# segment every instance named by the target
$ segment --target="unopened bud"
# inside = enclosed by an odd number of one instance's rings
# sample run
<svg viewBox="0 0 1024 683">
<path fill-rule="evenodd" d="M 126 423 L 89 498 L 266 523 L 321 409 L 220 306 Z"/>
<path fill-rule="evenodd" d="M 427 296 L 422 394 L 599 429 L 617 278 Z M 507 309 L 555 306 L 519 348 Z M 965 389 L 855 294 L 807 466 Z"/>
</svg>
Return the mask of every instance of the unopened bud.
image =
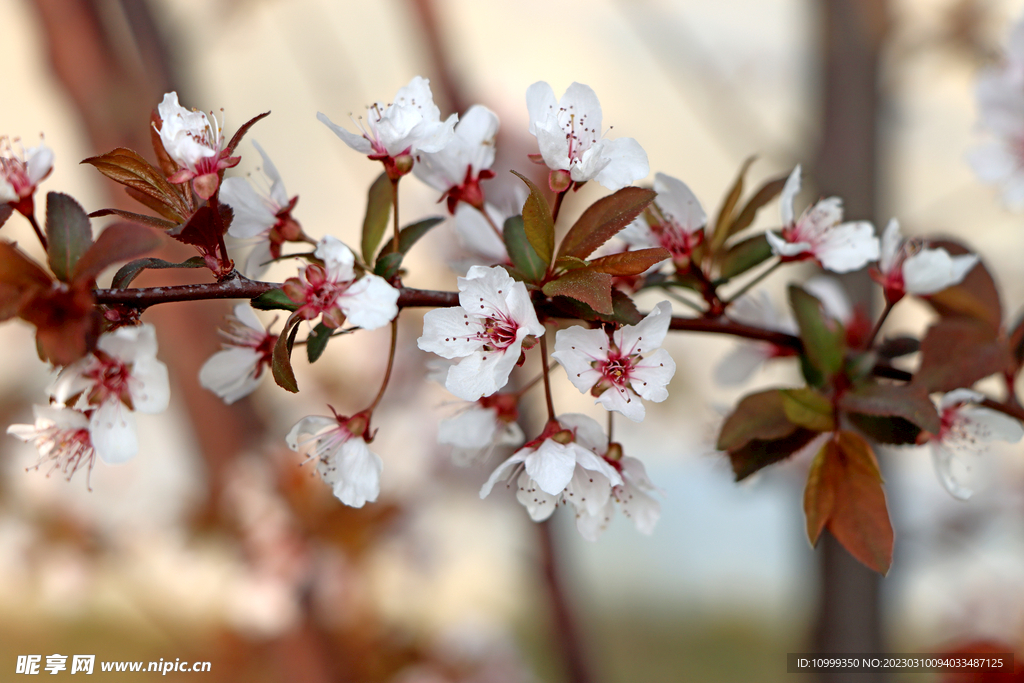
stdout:
<svg viewBox="0 0 1024 683">
<path fill-rule="evenodd" d="M 604 457 L 609 460 L 618 461 L 622 459 L 623 455 L 622 445 L 616 442 L 609 443 L 608 449 Z"/>
<path fill-rule="evenodd" d="M 352 436 L 362 438 L 364 435 L 368 427 L 368 419 L 364 414 L 360 413 L 350 418 L 345 422 L 344 427 Z"/>
<path fill-rule="evenodd" d="M 568 430 L 562 430 L 555 433 L 549 437 L 552 440 L 563 445 L 565 445 L 574 441 L 574 437 L 572 432 Z"/>
<path fill-rule="evenodd" d="M 533 335 L 527 335 L 523 340 L 521 346 L 522 350 L 528 350 L 533 348 L 537 343 L 537 338 Z"/>
<path fill-rule="evenodd" d="M 552 192 L 559 193 L 565 192 L 572 186 L 572 180 L 569 172 L 564 170 L 551 170 L 549 174 L 549 187 Z"/>
<path fill-rule="evenodd" d="M 305 300 L 305 289 L 297 278 L 288 278 L 282 286 L 281 288 L 285 295 L 292 301 L 296 303 L 303 303 Z"/>
<path fill-rule="evenodd" d="M 395 179 L 407 174 L 412 171 L 415 159 L 410 155 L 404 154 L 394 158 L 393 169 L 392 173 L 388 173 L 390 178 Z"/>
</svg>

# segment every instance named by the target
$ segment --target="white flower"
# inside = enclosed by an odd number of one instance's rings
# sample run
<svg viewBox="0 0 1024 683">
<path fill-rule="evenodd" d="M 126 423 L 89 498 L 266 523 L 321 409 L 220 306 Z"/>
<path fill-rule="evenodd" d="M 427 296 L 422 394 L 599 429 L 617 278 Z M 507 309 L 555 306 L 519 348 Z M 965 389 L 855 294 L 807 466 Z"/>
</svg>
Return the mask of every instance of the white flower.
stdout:
<svg viewBox="0 0 1024 683">
<path fill-rule="evenodd" d="M 495 140 L 499 126 L 498 116 L 482 105 L 473 105 L 454 128 L 454 137 L 444 148 L 437 152 L 421 154 L 413 169 L 414 175 L 427 184 L 443 193 L 442 198 L 447 197 L 449 211 L 454 214 L 459 201 L 478 208 L 483 208 L 484 196 L 478 181 L 493 177 L 494 173 L 490 169 L 495 157 Z"/>
<path fill-rule="evenodd" d="M 674 260 L 687 261 L 694 249 L 704 241 L 707 217 L 697 198 L 683 182 L 671 176 L 658 172 L 655 177 L 654 188 L 657 193 L 651 213 L 656 221 L 650 224 L 643 214 L 619 233 L 618 237 L 635 249 L 663 247 L 671 253 Z"/>
<path fill-rule="evenodd" d="M 70 479 L 77 470 L 84 466 L 91 471 L 95 461 L 95 451 L 91 441 L 88 417 L 79 411 L 61 407 L 47 407 L 35 405 L 33 409 L 35 420 L 33 425 L 16 424 L 8 426 L 7 433 L 25 442 L 33 444 L 39 452 L 40 458 L 36 468 L 49 464 L 49 474 L 58 469 Z"/>
<path fill-rule="evenodd" d="M 550 516 L 559 503 L 572 503 L 576 509 L 593 515 L 602 510 L 610 497 L 612 487 L 623 485 L 622 478 L 617 471 L 595 452 L 608 444 L 599 424 L 584 415 L 568 414 L 549 424 L 542 435 L 522 448 L 497 468 L 481 489 L 480 496 L 486 498 L 497 481 L 511 478 L 522 470 L 517 479 L 517 499 L 526 507 L 533 521 L 540 521 Z"/>
<path fill-rule="evenodd" d="M 958 456 L 968 453 L 980 453 L 988 442 L 997 441 L 1016 443 L 1024 436 L 1024 431 L 1020 422 L 1004 414 L 976 405 L 985 399 L 983 395 L 968 389 L 958 389 L 945 394 L 939 402 L 941 422 L 940 432 L 931 439 L 933 462 L 938 478 L 949 493 L 956 498 L 966 500 L 972 495 L 972 491 L 957 480 L 954 467 L 967 467 Z"/>
<path fill-rule="evenodd" d="M 0 140 L 0 203 L 17 204 L 25 200 L 31 201 L 32 196 L 38 184 L 49 175 L 52 170 L 55 154 L 43 144 L 16 152 L 13 147 L 12 141 L 4 135 Z M 24 208 L 31 213 L 31 203 Z"/>
<path fill-rule="evenodd" d="M 289 298 L 300 306 L 295 313 L 302 319 L 311 320 L 322 314 L 324 324 L 330 327 L 339 327 L 346 319 L 353 325 L 370 331 L 388 324 L 398 313 L 397 303 L 399 292 L 381 277 L 368 272 L 357 280 L 354 268 L 354 255 L 347 246 L 332 236 L 324 236 L 313 254 L 324 262 L 324 266 L 310 265 L 303 268 L 299 278 L 289 278 L 282 288 Z"/>
<path fill-rule="evenodd" d="M 765 233 L 773 252 L 784 260 L 816 259 L 825 269 L 840 273 L 855 271 L 879 258 L 879 243 L 871 223 L 863 221 L 840 223 L 843 217 L 842 202 L 837 196 L 820 200 L 814 205 L 806 209 L 799 219 L 794 220 L 793 200 L 800 190 L 800 166 L 798 165 L 788 179 L 781 194 L 780 203 L 783 227 L 781 237 L 770 231 Z"/>
<path fill-rule="evenodd" d="M 473 401 L 496 392 L 507 383 L 509 375 L 519 359 L 524 341 L 530 335 L 538 337 L 544 334 L 544 328 L 539 322 L 524 284 L 513 280 L 502 267 L 473 266 L 465 278 L 458 278 L 460 306 L 429 311 L 424 317 L 424 332 L 417 342 L 419 348 L 449 359 L 463 358 L 458 364 L 450 368 L 445 385 L 448 390 L 463 400 Z"/>
<path fill-rule="evenodd" d="M 173 183 L 183 183 L 193 179 L 193 186 L 197 194 L 204 199 L 209 199 L 217 191 L 219 184 L 219 172 L 238 164 L 241 157 L 230 157 L 225 149 L 226 141 L 223 136 L 222 125 L 212 112 L 208 115 L 202 112 L 186 109 L 180 106 L 176 92 L 166 93 L 157 110 L 161 120 L 159 135 L 166 152 L 181 168 L 167 179 Z"/>
<path fill-rule="evenodd" d="M 1005 59 L 1000 65 L 983 71 L 978 78 L 976 91 L 979 113 L 979 127 L 990 135 L 991 139 L 969 153 L 968 159 L 980 179 L 984 182 L 1001 186 L 1004 203 L 1013 210 L 1024 208 L 1024 21 L 1018 21 L 1012 29 Z"/>
<path fill-rule="evenodd" d="M 978 256 L 973 254 L 952 256 L 944 249 L 925 249 L 919 241 L 905 241 L 900 234 L 898 221 L 893 217 L 886 228 L 881 239 L 881 252 L 878 271 L 872 273 L 873 278 L 884 288 L 887 301 L 894 304 L 906 293 L 918 295 L 930 295 L 960 283 L 979 261 Z"/>
<path fill-rule="evenodd" d="M 714 381 L 725 386 L 737 386 L 746 382 L 763 363 L 774 358 L 795 356 L 797 351 L 789 347 L 780 346 L 767 342 L 751 342 L 741 341 L 717 363 L 714 372 Z M 744 295 L 730 305 L 728 314 L 731 319 L 743 324 L 793 335 L 798 335 L 798 326 L 788 310 L 781 312 L 775 307 L 767 293 L 762 290 Z M 833 278 L 825 276 L 817 276 L 804 283 L 804 289 L 820 300 L 825 314 L 846 326 L 857 324 L 856 314 L 841 284 Z"/>
<path fill-rule="evenodd" d="M 610 333 L 600 329 L 587 329 L 580 326 L 574 326 L 556 333 L 555 351 L 551 354 L 565 369 L 570 381 L 582 392 L 590 391 L 606 409 L 617 411 L 635 421 L 643 421 L 645 410 L 640 398 L 658 402 L 664 401 L 668 395 L 667 387 L 677 367 L 668 352 L 661 348 L 671 320 L 671 305 L 664 300 L 637 325 L 626 325 Z"/>
<path fill-rule="evenodd" d="M 332 487 L 334 495 L 345 504 L 357 508 L 361 507 L 367 502 L 375 502 L 379 494 L 381 473 L 383 464 L 380 458 L 369 449 L 364 438 L 367 422 L 365 417 L 358 415 L 350 419 L 335 414 L 335 417 L 317 416 L 307 416 L 293 426 L 286 438 L 289 448 L 294 451 L 302 449 L 318 459 L 317 468 L 323 480 Z"/>
<path fill-rule="evenodd" d="M 223 181 L 220 196 L 221 201 L 231 207 L 234 215 L 228 231 L 229 236 L 247 240 L 255 240 L 254 247 L 247 260 L 243 272 L 245 276 L 254 279 L 259 278 L 268 268 L 270 261 L 281 257 L 281 248 L 284 242 L 297 240 L 302 234 L 301 228 L 290 215 L 299 197 L 289 198 L 279 173 L 267 154 L 257 142 L 253 141 L 254 146 L 263 158 L 262 173 L 271 182 L 268 190 L 256 190 L 248 180 L 241 178 L 228 178 Z"/>
<path fill-rule="evenodd" d="M 331 129 L 348 146 L 372 159 L 384 162 L 391 178 L 408 171 L 395 168 L 395 159 L 404 156 L 413 157 L 422 152 L 438 152 L 451 142 L 458 117 L 455 113 L 442 122 L 439 109 L 434 103 L 428 80 L 418 76 L 398 91 L 393 104 L 387 105 L 378 101 L 368 107 L 364 126 L 363 116 L 354 121 L 361 132 L 357 135 L 333 123 L 326 115 L 318 112 L 317 118 Z"/>
<path fill-rule="evenodd" d="M 529 132 L 536 136 L 540 153 L 546 165 L 554 171 L 566 171 L 574 182 L 583 183 L 593 179 L 610 190 L 617 190 L 647 176 L 650 170 L 646 153 L 633 138 L 622 138 L 611 140 L 603 139 L 601 106 L 594 92 L 589 86 L 573 82 L 559 102 L 548 82 L 536 82 L 527 89 L 526 97 L 530 120 Z"/>
<path fill-rule="evenodd" d="M 474 262 L 470 265 L 496 265 L 510 262 L 504 241 L 492 225 L 502 227 L 507 216 L 489 203 L 485 203 L 483 210 L 479 210 L 466 204 L 460 204 L 455 211 L 453 222 L 456 233 L 460 243 L 469 253 Z M 490 222 L 486 219 L 482 211 L 487 212 Z"/>
<path fill-rule="evenodd" d="M 247 303 L 235 305 L 233 316 L 227 316 L 230 328 L 220 331 L 226 342 L 223 349 L 210 357 L 200 370 L 199 376 L 200 384 L 222 398 L 226 404 L 231 404 L 256 390 L 265 367 L 269 367 L 277 335 L 269 334 Z"/>
<path fill-rule="evenodd" d="M 107 464 L 117 464 L 133 458 L 138 453 L 138 441 L 133 411 L 152 414 L 164 411 L 170 401 L 167 366 L 156 359 L 157 343 L 154 327 L 149 323 L 132 327 L 123 327 L 99 337 L 96 351 L 63 369 L 49 391 L 59 403 L 73 407 L 91 408 L 89 427 L 92 442 L 97 455 Z"/>
<path fill-rule="evenodd" d="M 615 502 L 619 505 L 624 515 L 633 521 L 638 531 L 648 535 L 652 534 L 661 512 L 660 503 L 648 494 L 658 490 L 651 482 L 641 461 L 632 457 L 626 456 L 614 462 L 623 479 L 623 484 L 612 488 L 611 495 L 603 508 L 594 515 L 585 510 L 578 510 L 577 519 L 577 529 L 583 538 L 595 542 L 614 516 Z"/>
<path fill-rule="evenodd" d="M 515 398 L 506 394 L 498 394 L 493 397 L 486 397 L 468 405 L 453 416 L 440 422 L 438 428 L 438 442 L 452 446 L 451 456 L 454 463 L 459 466 L 465 466 L 486 459 L 496 447 L 520 445 L 525 438 L 521 429 L 515 420 Z M 505 404 L 510 402 L 491 399 L 511 399 L 511 414 Z"/>
</svg>

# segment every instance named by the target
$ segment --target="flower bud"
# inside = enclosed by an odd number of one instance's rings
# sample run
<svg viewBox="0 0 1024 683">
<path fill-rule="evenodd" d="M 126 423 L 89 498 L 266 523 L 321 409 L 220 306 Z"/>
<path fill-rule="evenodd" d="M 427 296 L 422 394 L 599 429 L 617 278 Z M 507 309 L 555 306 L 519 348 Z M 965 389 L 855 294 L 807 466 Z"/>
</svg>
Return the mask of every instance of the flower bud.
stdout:
<svg viewBox="0 0 1024 683">
<path fill-rule="evenodd" d="M 549 174 L 549 188 L 556 193 L 562 193 L 567 191 L 572 185 L 572 181 L 570 173 L 565 170 L 551 170 Z"/>
<path fill-rule="evenodd" d="M 623 450 L 621 444 L 616 442 L 609 443 L 608 449 L 604 457 L 608 460 L 615 461 L 620 461 L 623 456 Z"/>
<path fill-rule="evenodd" d="M 404 154 L 394 158 L 393 167 L 389 171 L 389 178 L 394 180 L 411 172 L 414 164 L 414 158 L 410 155 Z"/>
<path fill-rule="evenodd" d="M 549 438 L 558 443 L 564 445 L 568 444 L 574 441 L 574 436 L 571 431 L 563 429 L 551 435 Z"/>
</svg>

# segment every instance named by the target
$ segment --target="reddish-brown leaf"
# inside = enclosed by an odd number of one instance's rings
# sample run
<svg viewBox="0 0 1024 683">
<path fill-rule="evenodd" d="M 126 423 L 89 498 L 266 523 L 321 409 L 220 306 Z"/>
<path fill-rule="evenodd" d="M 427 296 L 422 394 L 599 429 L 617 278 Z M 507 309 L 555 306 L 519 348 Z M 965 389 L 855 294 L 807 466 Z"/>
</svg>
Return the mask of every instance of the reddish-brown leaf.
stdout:
<svg viewBox="0 0 1024 683">
<path fill-rule="evenodd" d="M 657 194 L 653 190 L 629 186 L 598 200 L 584 211 L 562 240 L 557 257 L 571 256 L 585 259 L 608 240 L 632 222 L 655 198 Z"/>
<path fill-rule="evenodd" d="M 612 276 L 606 273 L 598 272 L 587 269 L 579 269 L 568 272 L 556 280 L 546 283 L 542 289 L 543 293 L 549 297 L 560 296 L 565 296 L 587 304 L 598 313 L 611 316 L 614 312 L 612 297 Z"/>
<path fill-rule="evenodd" d="M 270 110 L 254 117 L 243 124 L 236 132 L 225 149 L 228 155 L 232 154 L 239 144 L 244 136 L 255 123 L 270 115 Z"/>
<path fill-rule="evenodd" d="M 88 282 L 93 280 L 106 268 L 116 263 L 134 259 L 159 247 L 163 241 L 163 233 L 155 229 L 139 225 L 124 223 L 116 223 L 107 227 L 99 236 L 94 243 L 82 256 L 77 263 L 72 276 L 72 282 Z"/>
<path fill-rule="evenodd" d="M 940 428 L 940 419 L 935 407 L 924 388 L 918 385 L 890 385 L 873 383 L 864 385 L 842 395 L 839 405 L 841 409 L 848 412 L 881 417 L 900 417 L 927 431 L 937 434 Z"/>
<path fill-rule="evenodd" d="M 888 513 L 879 466 L 870 445 L 859 435 L 848 431 L 840 431 L 822 447 L 809 472 L 804 501 L 808 535 L 812 543 L 816 543 L 823 528 L 828 528 L 834 537 L 857 559 L 871 569 L 885 575 L 891 565 L 894 536 Z"/>
<path fill-rule="evenodd" d="M 160 171 L 135 152 L 126 148 L 118 148 L 106 154 L 85 159 L 81 163 L 91 164 L 106 176 L 136 192 L 130 194 L 141 201 L 140 195 L 147 197 L 150 202 L 145 204 L 170 220 L 181 222 L 191 213 L 191 207 Z"/>
<path fill-rule="evenodd" d="M 34 289 L 49 289 L 53 281 L 50 275 L 20 250 L 11 242 L 0 240 L 0 321 L 5 320 L 18 315 L 26 296 Z"/>
<path fill-rule="evenodd" d="M 165 177 L 169 177 L 175 173 L 181 167 L 170 156 L 166 151 L 161 138 L 159 132 L 162 127 L 162 120 L 155 108 L 151 113 L 151 119 L 150 134 L 152 145 L 158 161 L 159 166 Z"/>
<path fill-rule="evenodd" d="M 946 391 L 971 386 L 976 382 L 995 373 L 1012 368 L 1012 358 L 1007 340 L 999 335 L 987 322 L 968 317 L 951 317 L 942 319 L 930 327 L 921 345 L 921 363 L 912 383 L 929 392 Z"/>
<path fill-rule="evenodd" d="M 552 260 L 554 248 L 554 224 L 551 211 L 546 200 L 543 195 L 533 182 L 518 172 L 511 171 L 526 184 L 530 191 L 521 212 L 526 236 L 531 246 L 543 262 L 546 269 Z"/>
<path fill-rule="evenodd" d="M 131 222 L 137 223 L 162 230 L 170 230 L 178 225 L 170 221 L 146 215 L 115 209 L 102 209 L 91 213 L 89 217 L 99 217 L 115 215 Z"/>
<path fill-rule="evenodd" d="M 1002 325 L 1002 310 L 998 288 L 992 276 L 983 262 L 979 262 L 959 284 L 925 298 L 936 311 L 944 317 L 964 316 L 981 320 L 997 331 Z M 971 253 L 966 247 L 957 242 L 946 240 L 933 242 L 929 246 L 946 249 L 952 255 Z"/>
<path fill-rule="evenodd" d="M 653 266 L 671 257 L 670 251 L 662 247 L 656 247 L 613 254 L 596 259 L 590 262 L 589 269 L 595 271 L 618 276 L 627 276 L 638 275 L 646 271 Z"/>
<path fill-rule="evenodd" d="M 92 233 L 90 221 L 84 210 L 71 196 L 51 191 L 47 194 L 46 213 L 47 257 L 51 270 L 58 280 L 68 282 L 76 262 L 92 243 Z"/>
<path fill-rule="evenodd" d="M 19 316 L 36 327 L 37 346 L 42 358 L 57 365 L 66 365 L 83 357 L 94 345 L 99 333 L 101 318 L 94 305 L 95 301 L 90 289 L 77 282 L 67 286 L 62 284 L 48 288 L 33 288 L 23 302 Z"/>
<path fill-rule="evenodd" d="M 742 195 L 743 191 L 745 174 L 756 157 L 751 156 L 744 161 L 736 178 L 719 209 L 711 235 L 711 252 L 715 251 L 724 244 L 726 239 L 730 233 L 735 209 Z"/>
<path fill-rule="evenodd" d="M 725 451 L 736 451 L 754 440 L 769 441 L 781 439 L 790 435 L 797 429 L 797 425 L 790 422 L 786 415 L 782 396 L 777 389 L 771 389 L 745 396 L 737 405 L 733 412 L 724 422 L 717 441 L 717 449 Z"/>
<path fill-rule="evenodd" d="M 765 182 L 750 199 L 732 223 L 728 234 L 734 235 L 748 228 L 753 222 L 758 211 L 780 194 L 788 177 L 783 176 Z"/>
<path fill-rule="evenodd" d="M 770 440 L 752 440 L 742 447 L 728 452 L 730 462 L 736 481 L 740 481 L 763 468 L 781 461 L 793 455 L 820 434 L 810 429 L 798 428 L 794 432 L 780 439 Z"/>
</svg>

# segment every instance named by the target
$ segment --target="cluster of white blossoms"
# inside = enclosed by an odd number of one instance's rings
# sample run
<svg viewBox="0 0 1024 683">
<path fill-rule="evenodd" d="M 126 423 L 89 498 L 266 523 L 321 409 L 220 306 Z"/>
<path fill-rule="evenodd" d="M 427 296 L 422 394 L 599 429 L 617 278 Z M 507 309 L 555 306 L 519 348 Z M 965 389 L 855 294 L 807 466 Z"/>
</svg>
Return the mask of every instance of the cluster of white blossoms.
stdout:
<svg viewBox="0 0 1024 683">
<path fill-rule="evenodd" d="M 139 441 L 136 431 L 135 412 L 154 414 L 165 410 L 169 402 L 169 385 L 167 367 L 156 358 L 157 344 L 154 327 L 148 323 L 136 326 L 119 328 L 100 337 L 95 351 L 62 369 L 50 388 L 51 406 L 34 408 L 36 422 L 32 425 L 11 425 L 7 432 L 36 446 L 41 456 L 40 464 L 61 470 L 70 476 L 83 465 L 91 469 L 96 455 L 107 464 L 124 463 L 139 452 Z"/>
</svg>

